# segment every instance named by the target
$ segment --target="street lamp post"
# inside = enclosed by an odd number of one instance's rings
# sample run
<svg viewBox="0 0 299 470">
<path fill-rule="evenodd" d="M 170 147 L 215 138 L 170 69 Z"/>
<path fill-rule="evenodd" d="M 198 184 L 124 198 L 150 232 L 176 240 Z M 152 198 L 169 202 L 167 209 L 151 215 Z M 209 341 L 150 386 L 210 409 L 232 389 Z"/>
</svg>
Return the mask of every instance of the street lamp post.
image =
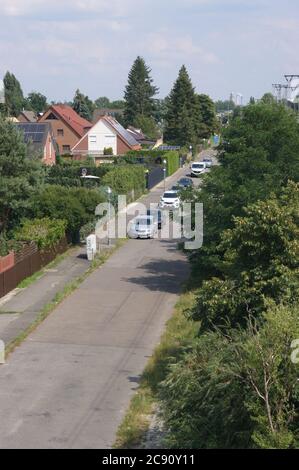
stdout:
<svg viewBox="0 0 299 470">
<path fill-rule="evenodd" d="M 165 158 L 163 161 L 164 167 L 163 166 L 164 180 L 164 193 L 166 190 L 166 166 L 167 162 Z"/>
<path fill-rule="evenodd" d="M 108 227 L 107 225 L 108 231 L 108 246 L 112 245 L 111 244 L 110 235 L 110 227 L 111 209 L 111 198 L 112 190 L 108 185 L 107 189 L 108 199 Z"/>
</svg>

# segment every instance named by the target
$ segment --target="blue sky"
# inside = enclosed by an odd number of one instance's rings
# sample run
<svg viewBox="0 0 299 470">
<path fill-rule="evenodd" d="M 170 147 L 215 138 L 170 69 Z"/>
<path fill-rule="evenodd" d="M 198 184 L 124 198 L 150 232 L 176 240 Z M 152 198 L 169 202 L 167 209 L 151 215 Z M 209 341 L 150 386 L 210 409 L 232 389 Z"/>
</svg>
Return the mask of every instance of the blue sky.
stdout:
<svg viewBox="0 0 299 470">
<path fill-rule="evenodd" d="M 0 0 L 0 77 L 7 69 L 14 73 L 21 82 L 25 93 L 35 90 L 43 93 L 51 100 L 71 100 L 77 87 L 94 99 L 100 96 L 107 96 L 113 99 L 122 98 L 129 70 L 136 55 L 142 55 L 152 70 L 152 75 L 162 98 L 169 93 L 180 67 L 184 62 L 198 92 L 207 93 L 215 99 L 228 97 L 231 91 L 243 93 L 246 101 L 252 95 L 258 97 L 270 90 L 272 83 L 281 82 L 285 73 L 299 73 L 299 59 L 297 48 L 299 41 L 299 0 L 187 0 Z"/>
</svg>

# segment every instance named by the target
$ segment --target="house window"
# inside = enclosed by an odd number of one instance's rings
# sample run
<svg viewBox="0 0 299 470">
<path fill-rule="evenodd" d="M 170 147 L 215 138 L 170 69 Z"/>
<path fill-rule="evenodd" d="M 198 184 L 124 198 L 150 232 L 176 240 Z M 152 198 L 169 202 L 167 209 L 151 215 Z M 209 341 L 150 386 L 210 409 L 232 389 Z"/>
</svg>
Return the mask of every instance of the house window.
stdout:
<svg viewBox="0 0 299 470">
<path fill-rule="evenodd" d="M 90 143 L 97 143 L 97 137 L 94 135 L 90 135 Z"/>
<path fill-rule="evenodd" d="M 57 135 L 60 136 L 64 136 L 64 130 L 62 129 L 57 129 Z"/>
<path fill-rule="evenodd" d="M 71 148 L 70 150 L 70 145 L 63 145 L 62 147 L 63 153 L 70 153 L 70 152 Z"/>
<path fill-rule="evenodd" d="M 50 113 L 46 119 L 47 120 L 57 120 L 57 117 L 52 113 Z"/>
</svg>

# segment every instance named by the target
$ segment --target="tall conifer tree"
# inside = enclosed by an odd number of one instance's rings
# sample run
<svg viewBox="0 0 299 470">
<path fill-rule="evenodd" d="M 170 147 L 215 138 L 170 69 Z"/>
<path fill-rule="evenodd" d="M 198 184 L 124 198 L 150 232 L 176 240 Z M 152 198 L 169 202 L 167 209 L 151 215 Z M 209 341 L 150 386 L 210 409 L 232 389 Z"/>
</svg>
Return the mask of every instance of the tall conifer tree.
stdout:
<svg viewBox="0 0 299 470">
<path fill-rule="evenodd" d="M 125 99 L 125 110 L 124 112 L 126 125 L 135 125 L 136 121 L 142 117 L 152 118 L 155 110 L 155 101 L 154 96 L 158 93 L 158 88 L 153 85 L 153 81 L 150 75 L 151 69 L 146 64 L 143 58 L 138 56 L 133 65 L 130 71 L 124 97 Z"/>
<path fill-rule="evenodd" d="M 16 78 L 14 74 L 7 72 L 4 77 L 5 97 L 5 103 L 7 112 L 11 115 L 17 117 L 23 109 L 24 103 L 24 97 L 22 89 L 20 83 Z"/>
<path fill-rule="evenodd" d="M 170 143 L 175 143 L 182 146 L 188 143 L 190 144 L 196 141 L 196 120 L 199 116 L 199 110 L 197 105 L 196 107 L 196 100 L 194 88 L 185 66 L 183 65 L 181 68 L 177 79 L 167 101 L 168 110 L 166 116 L 166 124 L 164 136 L 166 141 Z"/>
</svg>

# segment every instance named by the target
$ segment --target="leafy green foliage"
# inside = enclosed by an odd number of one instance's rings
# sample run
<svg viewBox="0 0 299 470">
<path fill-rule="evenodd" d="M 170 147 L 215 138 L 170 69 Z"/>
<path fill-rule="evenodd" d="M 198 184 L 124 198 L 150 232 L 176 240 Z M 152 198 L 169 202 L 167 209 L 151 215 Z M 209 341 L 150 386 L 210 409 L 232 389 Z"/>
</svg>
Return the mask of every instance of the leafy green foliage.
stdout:
<svg viewBox="0 0 299 470">
<path fill-rule="evenodd" d="M 79 89 L 77 89 L 74 98 L 72 105 L 72 108 L 83 118 L 89 121 L 93 120 L 92 119 L 92 114 L 94 109 L 94 105 L 92 101 L 86 96 L 81 93 Z"/>
<path fill-rule="evenodd" d="M 197 103 L 201 117 L 201 122 L 197 124 L 199 125 L 198 130 L 198 137 L 203 138 L 208 138 L 214 133 L 218 130 L 218 123 L 217 125 L 215 106 L 213 102 L 210 97 L 204 94 L 201 94 L 196 96 Z"/>
<path fill-rule="evenodd" d="M 292 303 L 299 300 L 299 186 L 291 182 L 279 197 L 274 196 L 266 201 L 261 201 L 249 206 L 245 211 L 245 217 L 236 217 L 234 228 L 223 232 L 222 239 L 219 249 L 223 256 L 223 261 L 217 266 L 223 275 L 204 282 L 198 293 L 198 301 L 193 315 L 197 320 L 202 319 L 203 327 L 219 326 L 229 322 L 234 325 L 238 323 L 244 324 L 249 312 L 253 315 L 261 314 L 265 309 L 268 298 L 278 303 L 283 302 Z"/>
<path fill-rule="evenodd" d="M 134 190 L 136 193 L 141 195 L 145 190 L 145 179 L 144 166 L 139 166 L 126 165 L 115 167 L 105 175 L 102 179 L 102 183 L 104 186 L 108 186 L 112 188 L 115 193 L 125 195 Z"/>
<path fill-rule="evenodd" d="M 96 108 L 100 108 L 117 109 L 124 109 L 125 105 L 125 102 L 122 100 L 110 101 L 110 99 L 106 97 L 99 97 L 99 98 L 95 100 L 94 104 Z"/>
<path fill-rule="evenodd" d="M 17 117 L 23 109 L 24 103 L 24 97 L 20 82 L 16 79 L 15 75 L 7 71 L 4 78 L 5 98 L 5 105 L 8 113 L 13 116 Z"/>
<path fill-rule="evenodd" d="M 97 167 L 91 162 L 89 160 L 85 161 L 73 162 L 63 162 L 60 164 L 52 166 L 47 168 L 47 173 L 46 182 L 49 184 L 59 185 L 71 187 L 74 186 L 79 187 L 83 185 L 83 184 L 87 186 L 88 181 L 82 181 L 82 168 L 86 169 L 88 175 L 92 175 L 101 178 L 111 169 L 112 164 L 102 164 Z M 97 180 L 91 183 L 95 186 L 98 186 L 99 182 Z"/>
<path fill-rule="evenodd" d="M 167 162 L 167 175 L 169 176 L 176 172 L 179 168 L 180 163 L 179 162 L 179 153 L 175 151 L 169 151 L 165 153 L 163 157 Z"/>
<path fill-rule="evenodd" d="M 215 108 L 217 113 L 220 112 L 225 112 L 229 111 L 234 110 L 236 106 L 233 100 L 227 100 L 221 101 L 223 100 L 219 100 L 215 102 Z"/>
<path fill-rule="evenodd" d="M 184 358 L 172 366 L 163 383 L 161 392 L 162 408 L 169 433 L 168 444 L 173 447 L 210 448 L 298 448 L 299 411 L 298 368 L 291 361 L 291 342 L 299 337 L 298 297 L 299 293 L 299 211 L 299 127 L 296 116 L 270 99 L 237 110 L 228 128 L 223 131 L 223 142 L 219 157 L 220 166 L 213 167 L 210 173 L 204 176 L 202 189 L 186 196 L 191 200 L 204 203 L 204 246 L 190 254 L 192 265 L 192 284 L 196 290 L 196 298 L 193 306 L 189 311 L 189 318 L 201 322 L 198 336 L 185 351 Z"/>
<path fill-rule="evenodd" d="M 265 200 L 272 193 L 280 194 L 281 188 L 287 184 L 288 180 L 299 181 L 299 125 L 294 115 L 284 107 L 276 104 L 266 104 L 260 103 L 243 108 L 241 115 L 232 120 L 229 127 L 223 131 L 223 143 L 220 151 L 219 160 L 222 165 L 214 167 L 210 173 L 203 178 L 202 190 L 194 194 L 194 200 L 204 204 L 204 232 L 205 240 L 203 248 L 193 254 L 194 266 L 201 266 L 201 271 L 206 275 L 208 270 L 212 276 L 219 273 L 218 266 L 221 253 L 217 248 L 220 242 L 222 231 L 233 226 L 233 217 L 245 215 L 245 207 L 259 200 Z"/>
<path fill-rule="evenodd" d="M 113 148 L 111 147 L 108 147 L 104 148 L 104 155 L 113 155 Z"/>
<path fill-rule="evenodd" d="M 69 188 L 60 186 L 48 185 L 33 197 L 32 202 L 33 209 L 31 211 L 31 217 L 43 218 L 48 217 L 52 219 L 62 219 L 67 221 L 67 225 L 66 229 L 69 236 L 73 240 L 77 239 L 80 228 L 87 223 L 94 220 L 95 216 L 95 210 L 98 204 L 106 200 L 99 190 L 80 188 Z"/>
<path fill-rule="evenodd" d="M 43 113 L 46 109 L 48 105 L 47 104 L 47 98 L 43 94 L 36 92 L 31 92 L 26 99 L 26 109 L 32 110 L 33 111 L 37 114 L 39 113 Z"/>
<path fill-rule="evenodd" d="M 31 197 L 44 182 L 44 168 L 40 160 L 32 156 L 27 156 L 27 148 L 24 143 L 22 134 L 16 128 L 12 123 L 5 121 L 0 118 L 0 232 L 5 229 L 11 228 L 17 224 L 31 205 Z"/>
<path fill-rule="evenodd" d="M 159 136 L 159 131 L 155 121 L 153 117 L 138 115 L 135 120 L 135 124 L 136 128 L 140 128 L 145 135 L 146 136 L 150 139 L 154 140 L 155 141 Z"/>
<path fill-rule="evenodd" d="M 299 330 L 298 307 L 291 308 L 279 306 L 269 308 L 263 318 L 262 324 L 258 324 L 251 319 L 244 330 L 227 330 L 225 335 L 218 331 L 205 333 L 192 344 L 192 348 L 179 363 L 172 365 L 171 370 L 162 386 L 161 396 L 166 426 L 170 431 L 168 443 L 173 448 L 290 448 L 298 446 L 298 436 L 297 432 L 299 423 L 297 367 L 291 362 L 290 345 L 294 338 L 298 338 Z"/>
<path fill-rule="evenodd" d="M 66 226 L 67 224 L 65 220 L 44 218 L 42 219 L 36 219 L 30 220 L 26 219 L 22 221 L 22 225 L 14 234 L 14 238 L 19 241 L 35 242 L 39 249 L 44 249 L 53 246 L 61 240 L 65 235 Z"/>
<path fill-rule="evenodd" d="M 138 56 L 131 69 L 128 78 L 128 83 L 125 90 L 125 119 L 126 125 L 137 125 L 136 122 L 141 116 L 149 118 L 152 116 L 155 109 L 155 103 L 154 96 L 158 93 L 158 88 L 153 85 L 153 81 L 150 75 L 151 71 L 144 61 L 144 59 Z"/>
<path fill-rule="evenodd" d="M 195 91 L 185 66 L 182 66 L 179 72 L 179 75 L 167 100 L 167 112 L 165 118 L 166 123 L 164 135 L 166 142 L 183 146 L 197 143 L 199 139 L 209 137 L 217 128 L 216 123 L 215 108 L 211 99 L 205 95 L 197 95 Z"/>
</svg>

